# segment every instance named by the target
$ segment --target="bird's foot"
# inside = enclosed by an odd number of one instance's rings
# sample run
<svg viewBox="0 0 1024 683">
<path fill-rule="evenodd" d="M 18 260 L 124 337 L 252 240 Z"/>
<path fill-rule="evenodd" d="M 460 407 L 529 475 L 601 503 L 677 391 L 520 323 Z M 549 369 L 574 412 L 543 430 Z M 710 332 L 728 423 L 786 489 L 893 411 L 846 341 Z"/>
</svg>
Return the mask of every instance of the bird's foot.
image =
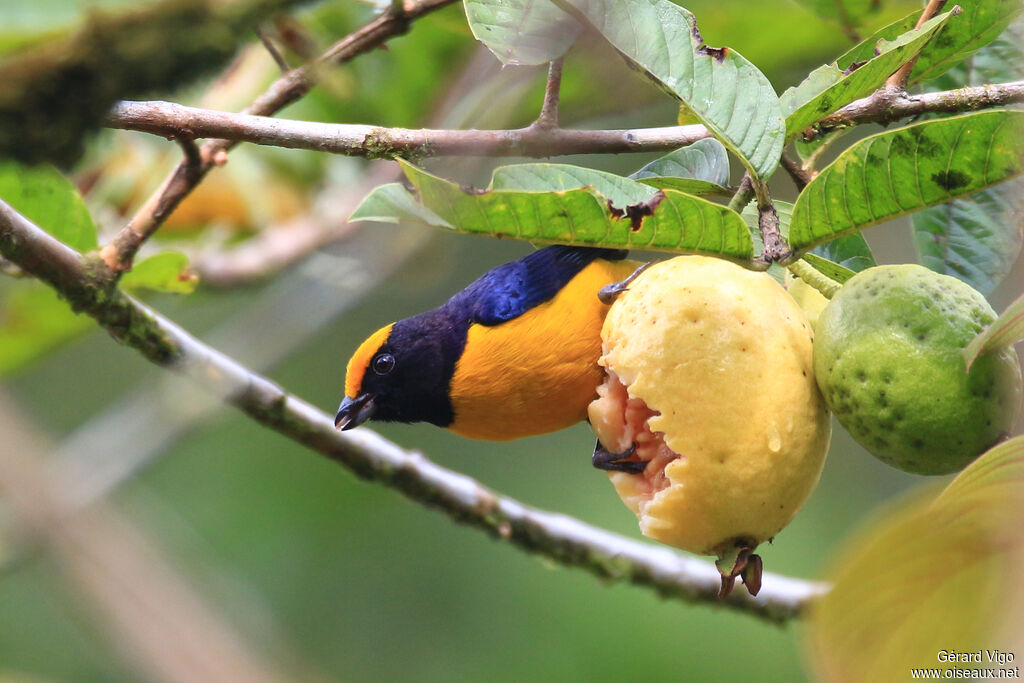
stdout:
<svg viewBox="0 0 1024 683">
<path fill-rule="evenodd" d="M 647 269 L 654 262 L 646 262 L 640 266 L 624 280 L 617 282 L 611 283 L 601 288 L 598 293 L 599 300 L 605 305 L 609 305 L 615 301 L 643 271 Z"/>
<path fill-rule="evenodd" d="M 618 471 L 636 475 L 643 472 L 647 465 L 646 461 L 627 460 L 635 454 L 637 446 L 635 442 L 627 451 L 620 453 L 614 453 L 607 450 L 598 439 L 592 458 L 592 463 L 595 468 L 608 471 Z"/>
</svg>

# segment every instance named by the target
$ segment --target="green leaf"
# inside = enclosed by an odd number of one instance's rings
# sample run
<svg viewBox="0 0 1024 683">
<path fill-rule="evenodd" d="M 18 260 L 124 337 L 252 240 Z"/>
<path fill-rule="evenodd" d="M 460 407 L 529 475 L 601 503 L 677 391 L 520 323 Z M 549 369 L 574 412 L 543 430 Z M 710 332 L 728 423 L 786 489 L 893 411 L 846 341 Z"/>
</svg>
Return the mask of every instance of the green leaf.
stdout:
<svg viewBox="0 0 1024 683">
<path fill-rule="evenodd" d="M 404 172 L 415 188 L 422 204 L 458 232 L 521 239 L 533 242 L 661 250 L 679 253 L 701 253 L 719 256 L 747 265 L 752 257 L 752 244 L 749 232 L 739 215 L 725 207 L 700 198 L 670 190 L 654 194 L 652 200 L 613 208 L 608 197 L 594 189 L 592 184 L 574 189 L 539 191 L 511 189 L 466 190 L 456 184 L 425 172 L 406 162 L 400 161 Z M 645 193 L 653 190 L 622 177 L 623 182 L 642 187 Z M 538 176 L 526 176 L 531 184 L 539 185 Z M 503 171 L 495 176 L 511 177 L 513 172 Z M 535 167 L 551 165 L 530 164 Z"/>
<path fill-rule="evenodd" d="M 583 28 L 579 23 L 549 0 L 464 0 L 465 10 L 472 34 L 506 65 L 534 65 L 546 63 L 563 55 L 575 41 Z"/>
<path fill-rule="evenodd" d="M 364 220 L 397 223 L 403 220 L 422 222 L 435 227 L 452 228 L 450 224 L 419 203 L 413 195 L 399 183 L 391 183 L 377 187 L 366 196 L 348 218 L 349 221 Z"/>
<path fill-rule="evenodd" d="M 1003 110 L 978 113 L 931 121 L 868 137 L 851 146 L 807 185 L 795 203 L 789 243 L 798 251 L 805 251 L 819 244 L 866 227 L 965 195 L 1014 177 L 1024 171 L 1024 112 Z"/>
<path fill-rule="evenodd" d="M 816 255 L 835 263 L 854 273 L 876 265 L 873 254 L 862 234 L 858 233 L 853 233 L 830 241 L 815 248 L 812 254 L 804 255 L 809 256 Z"/>
<path fill-rule="evenodd" d="M 673 177 L 698 180 L 722 186 L 729 182 L 730 168 L 727 150 L 716 138 L 704 138 L 652 161 L 629 176 L 634 179 L 640 179 Z"/>
<path fill-rule="evenodd" d="M 554 0 L 594 26 L 628 61 L 681 101 L 693 116 L 707 127 L 756 176 L 767 179 L 778 165 L 784 143 L 785 127 L 775 92 L 769 81 L 754 65 L 730 48 L 711 48 L 704 44 L 692 13 L 667 0 Z"/>
<path fill-rule="evenodd" d="M 630 179 L 610 173 L 566 164 L 527 163 L 499 167 L 494 170 L 489 189 L 497 190 L 544 191 L 573 189 L 590 187 L 620 208 L 630 205 L 650 201 L 657 193 L 657 189 Z"/>
<path fill-rule="evenodd" d="M 1021 11 L 1021 3 L 1017 0 L 972 0 L 958 3 L 962 10 L 961 16 L 947 25 L 922 51 L 908 79 L 908 84 L 936 78 L 997 37 Z M 880 40 L 892 40 L 914 27 L 921 13 L 917 11 L 884 27 L 842 56 L 838 61 L 840 68 L 847 68 L 851 62 L 871 59 Z"/>
<path fill-rule="evenodd" d="M 817 255 L 813 253 L 809 253 L 801 257 L 817 270 L 831 279 L 841 284 L 844 283 L 857 273 L 844 266 L 829 259 Z"/>
<path fill-rule="evenodd" d="M 801 84 L 784 92 L 780 99 L 782 110 L 786 118 L 787 138 L 791 139 L 823 117 L 856 100 L 869 94 L 881 86 L 892 73 L 916 55 L 950 19 L 953 13 L 948 12 L 930 19 L 919 29 L 907 32 L 893 41 L 880 41 L 876 56 L 849 72 L 843 70 L 835 63 L 822 66 L 812 72 Z"/>
<path fill-rule="evenodd" d="M 8 282 L 0 302 L 0 377 L 6 377 L 57 347 L 95 326 L 87 316 L 75 314 L 65 301 L 61 300 L 53 289 L 39 282 Z"/>
<path fill-rule="evenodd" d="M 932 270 L 959 278 L 984 294 L 989 295 L 1011 270 L 1021 250 L 1020 216 L 1024 209 L 1024 183 L 1019 179 L 992 187 L 964 198 L 951 201 L 912 215 L 915 244 L 921 263 Z"/>
<path fill-rule="evenodd" d="M 1024 182 L 1017 180 L 995 186 L 962 198 L 923 211 L 912 216 L 915 243 L 921 263 L 935 271 L 960 278 L 984 294 L 990 294 L 1009 272 L 1021 249 L 1020 216 L 1024 210 Z M 933 82 L 933 86 L 947 89 L 1017 80 L 1024 76 L 1024 22 L 1019 18 L 995 40 Z"/>
<path fill-rule="evenodd" d="M 941 670 L 978 668 L 1013 668 L 988 661 L 983 651 L 1012 643 L 1019 630 L 1016 608 L 1020 604 L 1019 563 L 1024 554 L 1024 536 L 1019 533 L 1020 511 L 1024 501 L 1024 437 L 1017 437 L 988 451 L 965 469 L 936 500 L 928 500 L 921 495 L 854 538 L 833 563 L 834 587 L 811 608 L 808 641 L 816 680 L 854 682 L 909 680 L 910 668 L 938 668 L 938 678 L 952 678 Z M 937 660 L 940 651 L 982 652 L 982 664 L 947 663 Z"/>
<path fill-rule="evenodd" d="M 89 251 L 97 247 L 96 229 L 91 216 L 74 184 L 52 166 L 47 164 L 32 166 L 22 165 L 12 161 L 0 162 L 0 197 L 27 218 L 67 245 L 81 252 Z"/>
<path fill-rule="evenodd" d="M 676 191 L 700 196 L 711 195 L 723 197 L 731 197 L 733 192 L 722 186 L 704 181 L 687 178 L 656 176 L 639 179 L 638 182 L 659 189 L 671 189 Z"/>
<path fill-rule="evenodd" d="M 121 286 L 128 290 L 146 289 L 160 292 L 188 294 L 193 292 L 198 282 L 198 275 L 188 267 L 188 259 L 184 254 L 174 251 L 166 251 L 147 258 L 136 264 L 121 280 Z"/>
<path fill-rule="evenodd" d="M 1024 338 L 1024 295 L 1021 295 L 987 328 L 970 342 L 964 349 L 963 354 L 968 370 L 979 355 L 986 352 L 999 350 L 1010 346 Z"/>
</svg>

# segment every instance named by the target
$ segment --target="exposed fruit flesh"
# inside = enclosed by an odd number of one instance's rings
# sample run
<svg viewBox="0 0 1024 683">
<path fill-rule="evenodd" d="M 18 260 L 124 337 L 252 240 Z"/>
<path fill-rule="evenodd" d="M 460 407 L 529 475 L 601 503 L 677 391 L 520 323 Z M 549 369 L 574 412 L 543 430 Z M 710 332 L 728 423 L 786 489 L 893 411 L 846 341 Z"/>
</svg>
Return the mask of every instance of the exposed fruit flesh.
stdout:
<svg viewBox="0 0 1024 683">
<path fill-rule="evenodd" d="M 682 457 L 671 450 L 664 442 L 663 434 L 652 432 L 648 423 L 649 418 L 656 416 L 657 412 L 650 409 L 642 399 L 629 397 L 625 386 L 613 371 L 608 371 L 605 382 L 598 388 L 598 398 L 589 405 L 590 422 L 598 438 L 607 449 L 623 454 L 635 445 L 635 452 L 625 460 L 648 463 L 643 472 L 638 475 L 631 475 L 628 481 L 631 493 L 623 498 L 624 503 L 635 513 L 640 514 L 643 506 L 656 493 L 668 487 L 669 482 L 665 474 L 665 467 L 672 461 Z"/>
</svg>

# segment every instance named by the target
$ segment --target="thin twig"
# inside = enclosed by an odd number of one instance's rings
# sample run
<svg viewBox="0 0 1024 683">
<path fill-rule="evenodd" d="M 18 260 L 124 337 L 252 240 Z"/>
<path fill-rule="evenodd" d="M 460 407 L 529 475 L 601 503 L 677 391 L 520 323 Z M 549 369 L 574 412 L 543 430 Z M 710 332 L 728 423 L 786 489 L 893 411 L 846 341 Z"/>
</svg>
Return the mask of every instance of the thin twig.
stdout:
<svg viewBox="0 0 1024 683">
<path fill-rule="evenodd" d="M 710 135 L 705 126 L 695 125 L 625 130 L 603 130 L 553 129 L 536 126 L 510 130 L 458 130 L 389 128 L 352 124 L 330 124 L 219 112 L 158 101 L 134 102 L 122 101 L 112 110 L 108 119 L 109 126 L 169 136 L 185 128 L 194 134 L 291 148 L 308 149 L 359 157 L 497 156 L 519 156 L 542 157 L 567 154 L 665 151 L 689 144 Z"/>
<path fill-rule="evenodd" d="M 749 173 L 745 173 L 738 188 L 728 204 L 728 208 L 738 213 L 741 213 L 754 196 L 753 184 Z"/>
<path fill-rule="evenodd" d="M 803 190 L 812 179 L 812 175 L 807 171 L 798 163 L 784 153 L 781 157 L 780 164 L 790 176 L 796 186 L 798 192 Z"/>
<path fill-rule="evenodd" d="M 904 64 L 885 81 L 885 88 L 893 89 L 901 91 L 906 89 L 907 81 L 919 55 L 915 53 L 914 57 Z M 919 29 L 925 23 L 939 13 L 947 0 L 929 0 L 914 28 Z"/>
<path fill-rule="evenodd" d="M 247 114 L 270 116 L 304 96 L 316 83 L 318 70 L 333 65 L 344 63 L 379 46 L 392 37 L 406 32 L 412 20 L 453 3 L 456 0 L 417 0 L 404 7 L 401 13 L 385 12 L 329 48 L 316 62 L 293 69 L 279 78 L 243 112 Z M 102 252 L 104 260 L 116 277 L 129 269 L 135 254 L 144 241 L 156 231 L 167 217 L 214 166 L 226 162 L 226 152 L 237 142 L 229 140 L 208 140 L 201 148 L 202 164 L 196 171 L 186 163 L 180 163 L 169 175 L 157 191 L 132 218 L 111 244 L 106 245 Z"/>
<path fill-rule="evenodd" d="M 721 576 L 709 563 L 597 529 L 572 518 L 530 508 L 510 498 L 496 494 L 466 476 L 443 469 L 417 453 L 408 452 L 366 429 L 339 433 L 328 416 L 188 334 L 185 330 L 133 299 L 92 280 L 89 267 L 78 253 L 61 243 L 0 201 L 0 254 L 54 287 L 80 311 L 90 315 L 118 341 L 139 351 L 150 361 L 186 375 L 257 421 L 349 468 L 357 475 L 393 487 L 411 499 L 445 512 L 453 518 L 532 553 L 540 554 L 567 566 L 580 567 L 602 578 L 649 587 L 663 595 L 691 602 L 722 604 L 771 621 L 782 622 L 797 616 L 807 603 L 827 590 L 822 584 L 766 574 L 763 588 L 757 599 L 737 593 L 722 603 L 716 598 Z"/>
<path fill-rule="evenodd" d="M 558 128 L 558 111 L 563 63 L 564 58 L 560 57 L 550 62 L 542 108 L 535 125 L 544 128 Z"/>
<path fill-rule="evenodd" d="M 868 123 L 890 123 L 903 118 L 932 113 L 958 113 L 1024 102 L 1024 79 L 1011 82 L 969 87 L 953 90 L 911 95 L 905 92 L 882 88 L 869 96 L 856 101 L 825 117 L 804 134 L 804 140 L 810 141 L 832 130 Z"/>
<path fill-rule="evenodd" d="M 764 201 L 759 198 L 758 210 L 759 214 L 759 219 L 758 223 L 764 247 L 760 259 L 767 265 L 774 263 L 784 263 L 792 258 L 793 253 L 782 237 L 780 230 L 780 224 L 777 212 L 771 199 Z"/>
<path fill-rule="evenodd" d="M 287 61 L 271 40 L 262 29 L 257 29 L 256 33 L 260 41 L 283 73 L 287 73 L 291 68 Z"/>
</svg>

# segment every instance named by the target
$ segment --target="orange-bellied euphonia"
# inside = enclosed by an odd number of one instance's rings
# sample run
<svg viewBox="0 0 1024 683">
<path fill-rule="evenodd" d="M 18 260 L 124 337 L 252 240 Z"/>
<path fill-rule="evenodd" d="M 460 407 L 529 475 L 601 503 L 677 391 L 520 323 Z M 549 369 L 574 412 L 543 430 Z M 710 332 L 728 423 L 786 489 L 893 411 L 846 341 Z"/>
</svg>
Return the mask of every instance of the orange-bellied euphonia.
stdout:
<svg viewBox="0 0 1024 683">
<path fill-rule="evenodd" d="M 625 260 L 626 251 L 557 245 L 544 248 L 489 271 L 438 308 L 383 327 L 361 344 L 348 363 L 344 398 L 337 412 L 336 426 L 344 431 L 370 420 L 432 423 L 469 438 L 507 440 L 559 430 L 586 419 L 588 406 L 604 376 L 597 362 L 601 354 L 600 330 L 609 305 L 597 297 L 601 289 L 630 275 L 639 264 Z"/>
</svg>

